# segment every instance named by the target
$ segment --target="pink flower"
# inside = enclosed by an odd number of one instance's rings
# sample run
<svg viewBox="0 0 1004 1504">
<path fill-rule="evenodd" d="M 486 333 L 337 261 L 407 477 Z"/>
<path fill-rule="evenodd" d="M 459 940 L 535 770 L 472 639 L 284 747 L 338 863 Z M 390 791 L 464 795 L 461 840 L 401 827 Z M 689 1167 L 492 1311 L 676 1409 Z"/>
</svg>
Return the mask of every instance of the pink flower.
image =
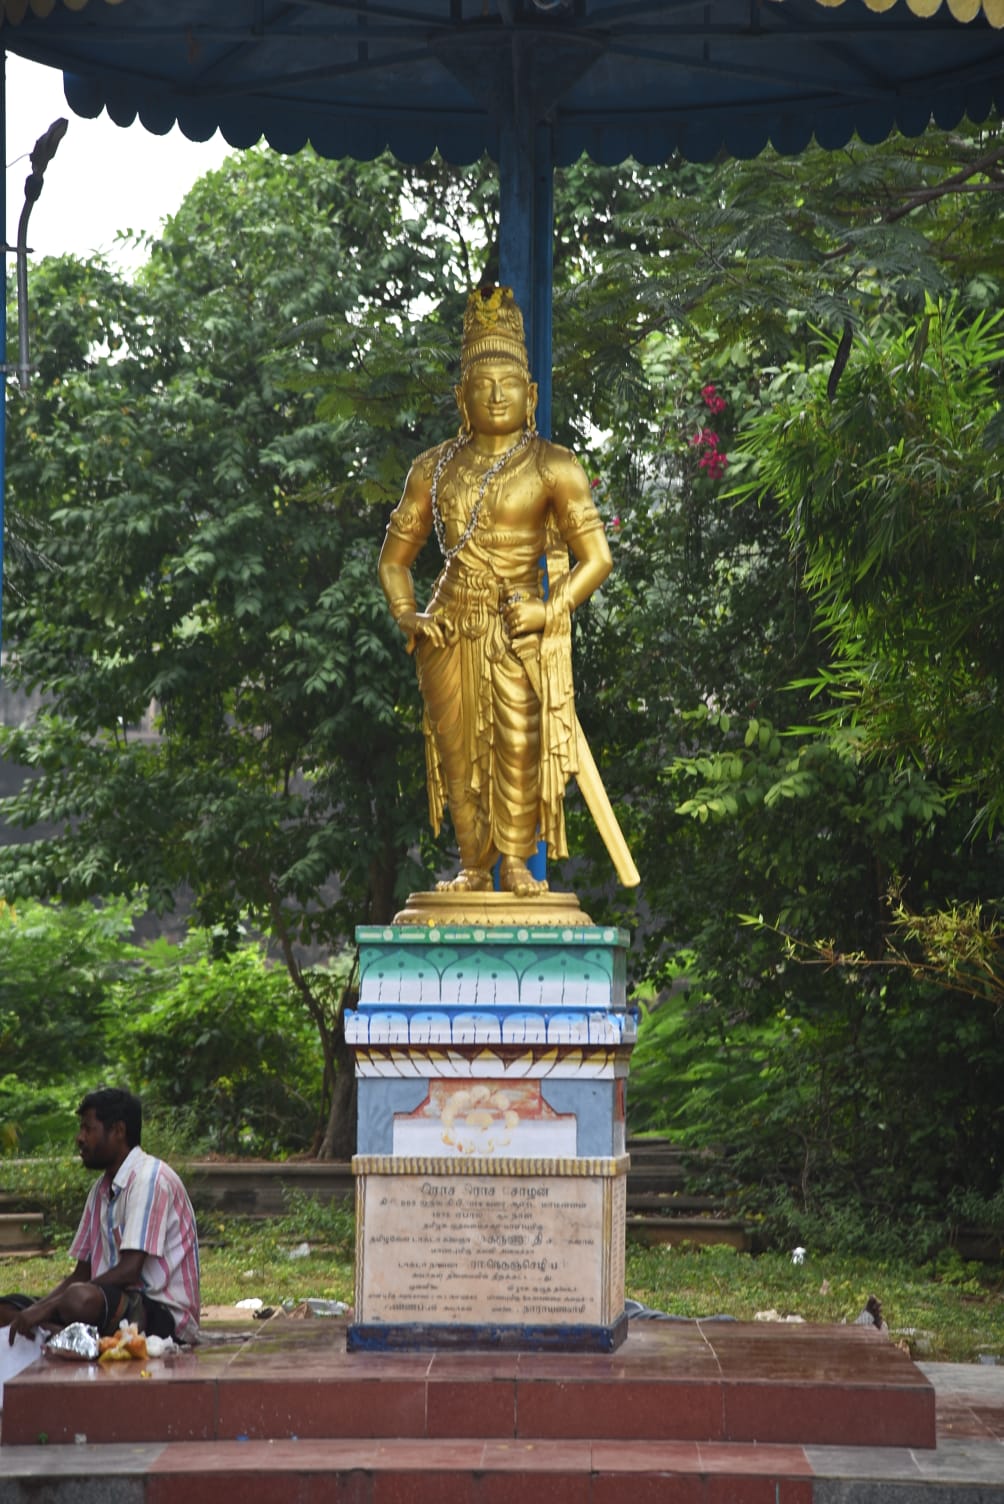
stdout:
<svg viewBox="0 0 1004 1504">
<path fill-rule="evenodd" d="M 701 394 L 705 404 L 712 413 L 718 414 L 725 410 L 728 405 L 726 399 L 718 395 L 716 386 L 711 383 L 702 388 Z"/>
<path fill-rule="evenodd" d="M 728 465 L 728 458 L 718 450 L 710 450 L 699 460 L 699 468 L 703 469 L 711 479 L 720 479 Z"/>
<path fill-rule="evenodd" d="M 720 448 L 720 438 L 716 431 L 701 426 L 689 441 L 690 445 L 702 451 L 697 465 L 710 479 L 717 480 L 722 477 L 728 464 L 727 458 Z M 726 406 L 724 400 L 716 397 L 714 387 L 710 386 L 703 389 L 702 393 L 708 406 L 715 412 Z M 720 407 L 715 407 L 714 402 L 720 403 Z"/>
<path fill-rule="evenodd" d="M 601 485 L 601 478 L 597 476 L 591 482 L 591 488 L 595 490 Z"/>
</svg>

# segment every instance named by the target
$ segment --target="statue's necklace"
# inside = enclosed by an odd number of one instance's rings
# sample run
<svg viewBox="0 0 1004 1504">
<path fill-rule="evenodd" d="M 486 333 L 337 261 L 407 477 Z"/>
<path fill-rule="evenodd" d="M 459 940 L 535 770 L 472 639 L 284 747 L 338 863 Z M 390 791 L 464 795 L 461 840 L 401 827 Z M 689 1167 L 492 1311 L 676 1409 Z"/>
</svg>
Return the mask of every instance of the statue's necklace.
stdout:
<svg viewBox="0 0 1004 1504">
<path fill-rule="evenodd" d="M 466 546 L 477 528 L 482 505 L 488 486 L 514 456 L 526 447 L 533 435 L 530 430 L 525 430 L 515 444 L 498 457 L 484 473 L 481 478 L 477 496 L 465 529 L 454 547 L 447 547 L 445 526 L 438 500 L 438 490 L 440 479 L 446 467 L 460 451 L 472 441 L 472 435 L 462 433 L 452 442 L 435 467 L 431 488 L 431 502 L 433 521 L 438 542 L 444 559 L 447 564 Z"/>
</svg>

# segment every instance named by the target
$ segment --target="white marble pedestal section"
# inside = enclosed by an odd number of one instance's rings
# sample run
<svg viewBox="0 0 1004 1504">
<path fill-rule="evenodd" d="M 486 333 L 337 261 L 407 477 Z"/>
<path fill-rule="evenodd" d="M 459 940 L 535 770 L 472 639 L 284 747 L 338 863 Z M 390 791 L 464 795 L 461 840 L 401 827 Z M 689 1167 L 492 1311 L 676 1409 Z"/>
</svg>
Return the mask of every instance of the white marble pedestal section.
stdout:
<svg viewBox="0 0 1004 1504">
<path fill-rule="evenodd" d="M 361 998 L 345 1022 L 359 1084 L 356 1309 L 348 1341 L 352 1348 L 466 1347 L 610 1350 L 624 1336 L 625 1084 L 637 1023 L 625 1000 L 626 931 L 603 927 L 457 926 L 396 925 L 359 928 Z"/>
</svg>

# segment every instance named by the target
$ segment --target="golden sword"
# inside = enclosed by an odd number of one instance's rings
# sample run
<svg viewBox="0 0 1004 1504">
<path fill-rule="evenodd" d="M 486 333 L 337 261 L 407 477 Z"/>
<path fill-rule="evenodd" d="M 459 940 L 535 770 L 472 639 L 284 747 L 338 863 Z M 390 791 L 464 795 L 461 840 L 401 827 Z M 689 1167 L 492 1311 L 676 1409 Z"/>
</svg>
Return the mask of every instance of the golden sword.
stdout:
<svg viewBox="0 0 1004 1504">
<path fill-rule="evenodd" d="M 641 880 L 580 723 L 576 714 L 574 722 L 578 768 L 576 777 L 579 788 L 623 886 L 632 887 L 639 885 Z M 523 665 L 532 689 L 539 700 L 543 697 L 537 633 L 509 639 L 511 646 Z"/>
</svg>

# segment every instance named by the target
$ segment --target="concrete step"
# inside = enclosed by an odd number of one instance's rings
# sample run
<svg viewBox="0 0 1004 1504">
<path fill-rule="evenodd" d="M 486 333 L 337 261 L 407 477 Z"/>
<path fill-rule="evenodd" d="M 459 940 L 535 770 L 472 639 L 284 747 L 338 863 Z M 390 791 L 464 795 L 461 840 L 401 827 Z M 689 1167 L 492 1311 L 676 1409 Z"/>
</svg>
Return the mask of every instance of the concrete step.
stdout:
<svg viewBox="0 0 1004 1504">
<path fill-rule="evenodd" d="M 891 1448 L 865 1449 L 684 1443 L 543 1442 L 520 1445 L 472 1440 L 378 1442 L 288 1439 L 284 1441 L 50 1446 L 0 1449 L 0 1504 L 194 1504 L 216 1504 L 235 1496 L 244 1504 L 528 1504 L 762 1504 L 1004 1504 L 1004 1475 L 994 1443 L 940 1442 L 936 1454 Z"/>
<path fill-rule="evenodd" d="M 2 1210 L 0 1214 L 0 1254 L 6 1256 L 17 1253 L 21 1254 L 44 1251 L 44 1215 L 40 1212 L 28 1212 Z"/>
<path fill-rule="evenodd" d="M 87 1445 L 32 1448 L 45 1472 L 45 1500 L 109 1498 L 139 1504 L 214 1504 L 232 1495 L 245 1504 L 310 1504 L 326 1500 L 357 1504 L 513 1504 L 535 1498 L 547 1504 L 623 1504 L 624 1499 L 656 1501 L 667 1504 L 811 1504 L 812 1469 L 803 1447 L 762 1447 L 669 1442 L 627 1444 L 584 1440 L 525 1443 L 446 1438 L 437 1440 L 296 1440 L 171 1444 L 129 1448 Z M 9 1448 L 0 1465 L 0 1498 L 20 1478 L 26 1500 L 39 1480 Z M 100 1479 L 107 1493 L 95 1492 Z"/>
<path fill-rule="evenodd" d="M 285 1189 L 294 1188 L 324 1201 L 354 1197 L 355 1182 L 350 1161 L 303 1160 L 280 1162 L 258 1160 L 214 1161 L 191 1161 L 181 1168 L 197 1209 L 240 1215 L 268 1217 L 282 1214 L 286 1210 Z M 628 1181 L 628 1196 L 677 1193 L 685 1185 L 687 1163 L 694 1158 L 667 1141 L 630 1139 L 627 1146 L 632 1161 Z M 24 1203 L 0 1189 L 0 1212 L 15 1211 Z"/>
<path fill-rule="evenodd" d="M 647 1243 L 674 1244 L 689 1242 L 703 1246 L 721 1244 L 748 1250 L 752 1245 L 752 1235 L 745 1225 L 729 1216 L 725 1202 L 717 1198 L 686 1194 L 686 1167 L 695 1156 L 665 1140 L 630 1139 L 627 1146 L 632 1161 L 627 1182 L 628 1225 L 632 1235 Z M 354 1197 L 355 1181 L 350 1162 L 330 1161 L 252 1162 L 198 1161 L 185 1166 L 185 1178 L 198 1210 L 261 1218 L 279 1216 L 286 1210 L 285 1189 L 293 1187 L 326 1202 Z M 38 1231 L 15 1242 L 15 1232 L 3 1233 L 3 1211 L 15 1212 L 17 1206 L 0 1202 L 0 1252 L 41 1250 L 41 1213 L 16 1214 L 27 1225 L 29 1216 L 37 1220 Z"/>
<path fill-rule="evenodd" d="M 703 1196 L 680 1192 L 660 1190 L 649 1192 L 636 1192 L 628 1194 L 628 1206 L 638 1211 L 662 1212 L 669 1216 L 678 1213 L 684 1215 L 721 1212 L 724 1204 L 720 1197 Z"/>
<path fill-rule="evenodd" d="M 346 1325 L 338 1319 L 297 1320 L 278 1315 L 233 1347 L 208 1344 L 172 1358 L 106 1365 L 41 1359 L 5 1385 L 1 1449 L 35 1444 L 43 1434 L 50 1445 L 71 1445 L 78 1436 L 92 1443 L 289 1441 L 489 1440 L 519 1448 L 545 1441 L 659 1443 L 668 1442 L 902 1446 L 928 1449 L 935 1445 L 934 1389 L 908 1357 L 873 1329 L 722 1321 L 632 1321 L 626 1342 L 613 1354 L 549 1353 L 396 1352 L 392 1355 L 346 1352 Z"/>
<path fill-rule="evenodd" d="M 766 1504 L 1004 1504 L 1004 1370 L 934 1363 L 922 1369 L 936 1393 L 937 1449 L 800 1444 L 560 1439 L 515 1441 L 471 1436 L 435 1439 L 286 1438 L 193 1442 L 93 1443 L 0 1446 L 0 1504 L 178 1504 L 216 1504 L 235 1493 L 243 1504 L 528 1504 Z"/>
<path fill-rule="evenodd" d="M 754 1237 L 749 1226 L 740 1219 L 711 1216 L 690 1216 L 670 1214 L 657 1214 L 631 1215 L 629 1199 L 626 1221 L 626 1233 L 635 1241 L 648 1246 L 679 1246 L 686 1243 L 702 1247 L 715 1246 L 731 1246 L 739 1251 L 750 1252 L 754 1245 Z"/>
</svg>

